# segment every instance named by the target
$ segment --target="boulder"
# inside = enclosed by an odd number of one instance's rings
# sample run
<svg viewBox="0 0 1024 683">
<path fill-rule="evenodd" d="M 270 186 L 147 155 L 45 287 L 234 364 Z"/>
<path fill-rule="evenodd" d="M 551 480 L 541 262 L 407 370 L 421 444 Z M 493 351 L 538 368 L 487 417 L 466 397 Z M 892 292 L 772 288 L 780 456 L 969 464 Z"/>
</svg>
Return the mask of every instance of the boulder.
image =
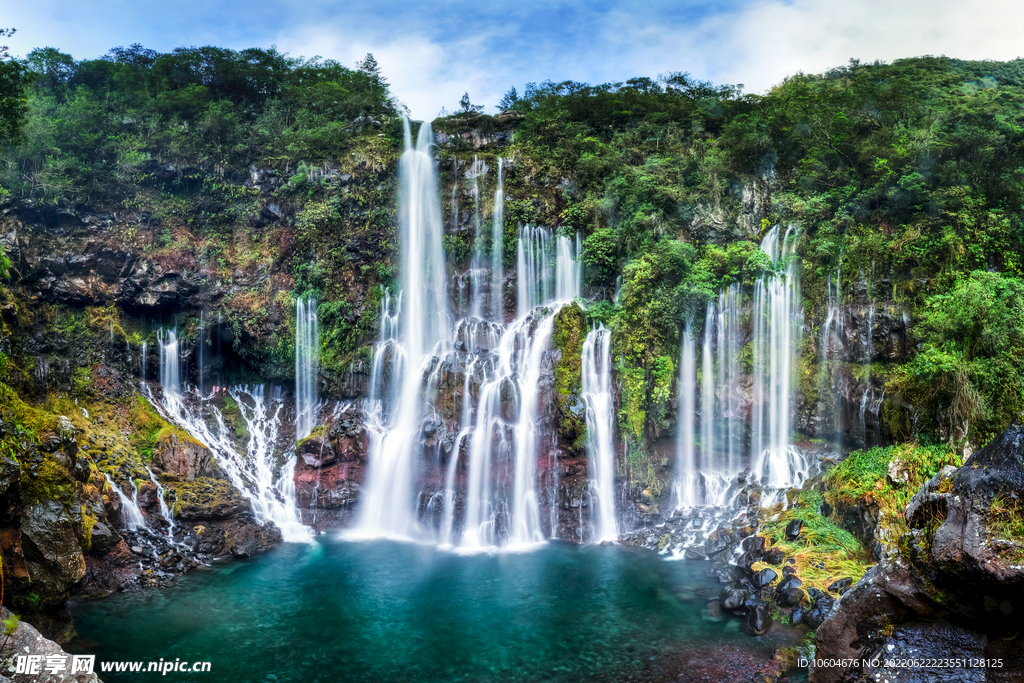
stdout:
<svg viewBox="0 0 1024 683">
<path fill-rule="evenodd" d="M 788 540 L 794 540 L 798 538 L 802 530 L 803 520 L 799 519 L 794 519 L 788 523 L 785 529 L 785 534 Z"/>
<path fill-rule="evenodd" d="M 41 665 L 38 673 L 28 674 L 14 674 L 14 679 L 6 678 L 7 670 L 0 672 L 0 681 L 31 681 L 35 683 L 102 683 L 95 673 L 79 673 L 71 676 L 70 672 L 72 659 L 57 643 L 44 637 L 40 632 L 29 623 L 21 621 L 14 632 L 4 642 L 6 646 L 4 655 L 5 659 L 13 654 L 29 654 L 42 656 Z M 68 671 L 54 674 L 47 671 L 44 666 L 48 657 L 64 657 L 63 661 L 68 664 Z M 0 611 L 0 619 L 7 621 L 13 614 L 4 606 Z M 94 669 L 98 668 L 95 664 Z"/>
<path fill-rule="evenodd" d="M 745 623 L 747 630 L 751 635 L 758 636 L 765 635 L 770 629 L 773 623 L 773 620 L 768 606 L 762 603 L 757 605 L 752 609 L 747 612 Z"/>
<path fill-rule="evenodd" d="M 768 587 L 779 575 L 772 569 L 764 568 L 753 575 L 752 582 L 757 589 Z"/>
<path fill-rule="evenodd" d="M 58 601 L 68 596 L 71 587 L 85 577 L 86 567 L 79 536 L 81 521 L 80 513 L 76 516 L 58 500 L 51 499 L 24 506 L 21 516 L 22 547 L 34 590 L 48 601 Z"/>
<path fill-rule="evenodd" d="M 967 657 L 1002 658 L 1005 664 L 996 677 L 987 679 L 976 670 L 957 669 L 950 680 L 964 681 L 980 675 L 982 680 L 1024 680 L 1024 639 L 1019 638 L 1020 609 L 1024 602 L 1024 540 L 1016 530 L 1024 516 L 1021 500 L 1024 489 L 1024 419 L 1018 418 L 1008 429 L 970 457 L 961 468 L 946 467 L 924 485 L 907 506 L 905 516 L 911 531 L 852 587 L 844 593 L 837 606 L 816 629 L 816 653 L 818 659 L 844 659 L 860 663 L 876 654 L 912 653 L 916 657 Z M 895 673 L 858 666 L 811 669 L 811 683 L 834 683 L 862 676 L 876 677 Z M 804 620 L 811 623 L 818 618 L 805 615 Z"/>
</svg>

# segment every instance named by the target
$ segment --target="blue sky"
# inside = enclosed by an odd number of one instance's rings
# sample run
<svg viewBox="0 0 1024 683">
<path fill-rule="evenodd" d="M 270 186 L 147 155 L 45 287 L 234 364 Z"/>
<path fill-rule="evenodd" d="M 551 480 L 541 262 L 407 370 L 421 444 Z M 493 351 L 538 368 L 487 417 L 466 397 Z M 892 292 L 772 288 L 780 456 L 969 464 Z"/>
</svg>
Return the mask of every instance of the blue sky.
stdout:
<svg viewBox="0 0 1024 683">
<path fill-rule="evenodd" d="M 474 102 L 488 105 L 489 113 L 508 87 L 548 79 L 598 83 L 682 70 L 717 83 L 743 83 L 747 92 L 763 92 L 796 71 L 819 72 L 857 57 L 864 61 L 930 54 L 975 59 L 1011 59 L 1024 55 L 1024 4 L 1018 0 L 725 0 L 717 2 L 642 0 L 568 2 L 436 0 L 432 2 L 292 0 L 185 0 L 158 2 L 151 0 L 4 0 L 13 6 L 0 11 L 0 26 L 15 26 L 19 32 L 6 43 L 20 56 L 37 46 L 53 46 L 79 59 L 99 56 L 111 47 L 138 42 L 163 52 L 182 45 L 215 45 L 236 48 L 275 45 L 294 56 L 322 55 L 352 65 L 367 52 L 374 53 L 395 93 L 418 118 L 433 118 L 443 106 L 452 109 L 466 90 Z"/>
</svg>

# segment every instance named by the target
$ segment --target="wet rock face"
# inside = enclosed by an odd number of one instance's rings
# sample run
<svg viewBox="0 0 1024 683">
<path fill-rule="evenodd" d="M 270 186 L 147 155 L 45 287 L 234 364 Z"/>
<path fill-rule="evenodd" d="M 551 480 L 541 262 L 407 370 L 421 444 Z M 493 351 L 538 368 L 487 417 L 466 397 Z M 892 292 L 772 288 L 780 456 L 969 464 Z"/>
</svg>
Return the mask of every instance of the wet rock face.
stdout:
<svg viewBox="0 0 1024 683">
<path fill-rule="evenodd" d="M 153 450 L 153 465 L 169 475 L 181 478 L 187 481 L 193 481 L 199 477 L 210 476 L 218 472 L 211 453 L 205 446 L 191 439 L 179 439 L 178 434 L 173 433 L 159 440 Z"/>
<path fill-rule="evenodd" d="M 1024 421 L 1020 417 L 1014 424 L 959 468 L 947 467 L 924 485 L 907 506 L 905 515 L 911 531 L 900 540 L 906 552 L 891 551 L 838 601 L 838 606 L 816 632 L 817 658 L 862 659 L 871 655 L 917 650 L 914 657 L 994 657 L 995 650 L 1011 655 L 995 680 L 1024 680 L 1024 642 L 1018 636 L 1020 607 L 1024 605 L 1024 537 L 1017 536 L 1018 521 L 1024 518 L 1024 507 L 1019 503 L 1024 486 Z M 834 683 L 854 676 L 897 673 L 859 668 L 815 669 L 810 680 L 817 683 Z M 941 680 L 918 677 L 911 679 L 903 672 L 899 680 Z"/>
<path fill-rule="evenodd" d="M 318 427 L 311 436 L 300 442 L 296 448 L 297 458 L 294 478 L 297 504 L 300 508 L 338 511 L 351 509 L 358 500 L 364 475 L 369 444 L 369 436 L 365 424 L 366 415 L 361 411 L 346 411 L 323 427 Z M 343 521 L 330 515 L 320 520 L 325 523 L 339 523 Z M 436 424 L 429 437 L 424 432 L 424 437 L 437 440 L 438 428 Z M 304 516 L 304 521 L 311 523 L 315 515 Z"/>
<path fill-rule="evenodd" d="M 68 595 L 70 588 L 85 576 L 86 568 L 78 533 L 81 523 L 80 513 L 77 519 L 58 500 L 46 500 L 26 507 L 21 514 L 22 549 L 33 583 L 46 597 L 59 599 Z"/>
</svg>

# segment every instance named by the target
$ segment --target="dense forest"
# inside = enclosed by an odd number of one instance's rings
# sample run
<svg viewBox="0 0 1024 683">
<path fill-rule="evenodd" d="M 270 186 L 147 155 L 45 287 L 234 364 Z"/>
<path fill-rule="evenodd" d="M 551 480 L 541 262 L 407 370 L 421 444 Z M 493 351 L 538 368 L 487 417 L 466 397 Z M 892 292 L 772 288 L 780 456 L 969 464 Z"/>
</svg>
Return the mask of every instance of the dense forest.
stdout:
<svg viewBox="0 0 1024 683">
<path fill-rule="evenodd" d="M 799 225 L 806 316 L 820 319 L 827 279 L 839 271 L 845 285 L 856 281 L 915 320 L 913 357 L 879 369 L 887 385 L 886 428 L 896 439 L 968 437 L 979 446 L 1024 407 L 1018 357 L 1024 344 L 1021 271 L 1024 240 L 1022 157 L 1023 62 L 996 63 L 925 57 L 884 64 L 852 62 L 820 75 L 795 74 L 763 96 L 696 80 L 684 72 L 593 86 L 575 82 L 528 84 L 521 98 L 512 88 L 498 120 L 464 99 L 456 113 L 435 123 L 440 131 L 515 129 L 514 141 L 496 153 L 515 160 L 509 177 L 508 236 L 514 240 L 517 223 L 541 224 L 583 235 L 587 284 L 602 295 L 586 314 L 613 326 L 623 385 L 621 424 L 638 438 L 670 421 L 681 329 L 723 285 L 750 280 L 766 266 L 756 239 L 779 221 Z M 327 355 L 343 366 L 371 340 L 377 324 L 373 305 L 354 316 L 337 276 L 352 260 L 343 243 L 358 231 L 383 231 L 379 255 L 360 265 L 374 284 L 391 285 L 395 243 L 389 186 L 359 189 L 358 210 L 341 202 L 348 192 L 318 168 L 389 174 L 393 170 L 401 141 L 400 107 L 371 55 L 352 70 L 330 60 L 293 58 L 271 49 L 180 48 L 164 55 L 137 45 L 82 62 L 53 48 L 34 49 L 23 62 L 31 83 L 21 143 L 8 145 L 0 166 L 0 181 L 7 206 L 102 207 L 128 217 L 109 237 L 151 255 L 167 255 L 186 246 L 204 272 L 224 274 L 262 262 L 295 274 L 294 296 L 316 289 L 323 297 Z M 259 202 L 240 180 L 248 168 L 270 169 L 282 178 L 272 197 L 294 212 L 271 230 L 252 227 Z M 729 224 L 742 208 L 744 187 L 770 186 L 770 202 L 748 226 Z M 470 235 L 451 235 L 450 255 L 468 255 Z M 456 135 L 441 156 L 465 155 L 472 143 Z M 263 348 L 255 364 L 266 363 L 276 350 Z"/>
</svg>

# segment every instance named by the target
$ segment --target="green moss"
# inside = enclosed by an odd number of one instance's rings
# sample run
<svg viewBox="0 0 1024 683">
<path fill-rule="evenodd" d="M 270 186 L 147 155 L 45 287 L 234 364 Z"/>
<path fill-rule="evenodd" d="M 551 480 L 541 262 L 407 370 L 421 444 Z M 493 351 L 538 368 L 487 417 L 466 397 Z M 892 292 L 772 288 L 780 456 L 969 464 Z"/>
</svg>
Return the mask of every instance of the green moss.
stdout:
<svg viewBox="0 0 1024 683">
<path fill-rule="evenodd" d="M 559 417 L 557 428 L 562 442 L 580 450 L 584 445 L 586 425 L 585 415 L 579 408 L 582 400 L 580 396 L 582 372 L 582 347 L 585 336 L 585 319 L 583 311 L 578 303 L 574 302 L 561 308 L 555 317 L 551 343 L 553 348 L 561 352 L 561 358 L 554 364 L 556 399 Z M 574 405 L 578 414 L 573 413 Z"/>
<path fill-rule="evenodd" d="M 81 546 L 84 552 L 88 552 L 91 547 L 91 536 L 93 528 L 98 521 L 96 517 L 88 513 L 86 507 L 81 505 L 82 527 Z"/>
<path fill-rule="evenodd" d="M 22 495 L 26 501 L 35 504 L 50 500 L 56 500 L 68 506 L 76 500 L 76 488 L 75 483 L 66 469 L 51 456 L 47 456 L 35 471 L 36 477 L 32 476 L 29 471 L 23 470 L 21 478 Z"/>
<path fill-rule="evenodd" d="M 174 435 L 178 437 L 179 442 L 191 443 L 205 448 L 205 445 L 195 439 L 182 429 L 169 423 L 161 417 L 145 397 L 137 396 L 130 401 L 126 416 L 131 429 L 129 440 L 143 460 L 148 461 L 152 460 L 153 450 L 158 443 Z"/>
</svg>

